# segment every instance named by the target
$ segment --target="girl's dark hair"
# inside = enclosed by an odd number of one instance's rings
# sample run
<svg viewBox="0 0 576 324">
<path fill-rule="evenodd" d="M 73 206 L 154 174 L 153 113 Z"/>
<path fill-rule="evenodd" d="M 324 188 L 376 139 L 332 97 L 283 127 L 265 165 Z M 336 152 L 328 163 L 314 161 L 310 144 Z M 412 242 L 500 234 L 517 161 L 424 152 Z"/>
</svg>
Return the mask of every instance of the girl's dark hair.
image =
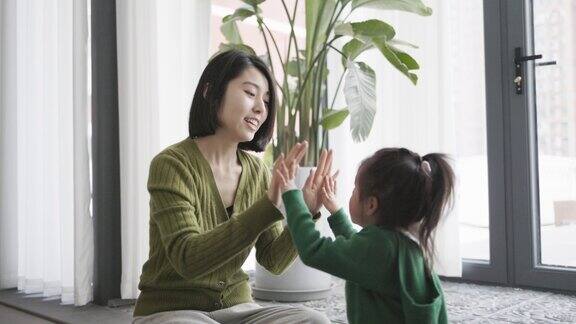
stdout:
<svg viewBox="0 0 576 324">
<path fill-rule="evenodd" d="M 272 76 L 264 62 L 257 57 L 237 50 L 231 50 L 218 54 L 212 58 L 204 70 L 200 79 L 193 98 L 189 116 L 189 137 L 194 138 L 212 135 L 220 125 L 218 118 L 218 113 L 221 108 L 224 96 L 229 82 L 237 77 L 247 68 L 254 67 L 262 73 L 268 82 L 269 94 L 268 114 L 267 118 L 258 130 L 252 140 L 248 142 L 243 142 L 238 145 L 240 149 L 260 152 L 264 151 L 273 134 L 276 109 L 276 93 Z"/>
<path fill-rule="evenodd" d="M 376 197 L 378 204 L 377 217 L 379 226 L 392 229 L 407 229 L 414 224 L 418 224 L 417 236 L 423 251 L 428 270 L 433 269 L 434 245 L 432 236 L 445 210 L 444 209 L 452 197 L 455 177 L 446 155 L 437 153 L 428 154 L 422 157 L 415 153 L 404 148 L 386 148 L 378 151 L 361 163 L 357 177 L 357 187 L 362 201 L 371 196 Z M 428 162 L 430 169 L 423 165 L 424 160 Z"/>
</svg>

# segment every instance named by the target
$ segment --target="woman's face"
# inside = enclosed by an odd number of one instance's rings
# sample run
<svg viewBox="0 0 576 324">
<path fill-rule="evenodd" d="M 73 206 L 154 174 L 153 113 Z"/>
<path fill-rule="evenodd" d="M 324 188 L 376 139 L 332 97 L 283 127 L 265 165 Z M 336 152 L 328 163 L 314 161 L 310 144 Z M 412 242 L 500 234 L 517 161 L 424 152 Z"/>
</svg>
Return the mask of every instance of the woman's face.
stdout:
<svg viewBox="0 0 576 324">
<path fill-rule="evenodd" d="M 268 83 L 264 75 L 257 69 L 253 67 L 249 67 L 242 72 L 239 76 L 228 83 L 226 91 L 219 114 L 219 118 L 221 125 L 216 132 L 226 133 L 233 141 L 240 142 L 244 142 L 251 141 L 260 127 L 265 121 L 268 115 L 269 91 Z"/>
</svg>

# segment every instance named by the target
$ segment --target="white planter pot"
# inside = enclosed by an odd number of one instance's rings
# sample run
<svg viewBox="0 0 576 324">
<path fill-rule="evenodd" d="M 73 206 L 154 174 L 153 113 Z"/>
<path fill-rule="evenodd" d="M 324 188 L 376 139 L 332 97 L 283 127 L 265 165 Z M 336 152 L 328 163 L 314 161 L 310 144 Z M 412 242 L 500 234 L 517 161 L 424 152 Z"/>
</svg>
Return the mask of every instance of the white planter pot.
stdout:
<svg viewBox="0 0 576 324">
<path fill-rule="evenodd" d="M 309 267 L 303 264 L 298 256 L 293 264 L 286 269 L 281 275 L 275 275 L 269 272 L 257 263 L 256 263 L 254 284 L 252 288 L 254 297 L 263 300 L 288 301 L 303 301 L 326 298 L 330 295 L 332 282 L 332 276 L 324 272 Z M 323 212 L 322 218 L 316 222 L 316 228 L 320 231 L 323 236 L 330 236 L 331 233 L 326 218 L 326 212 Z M 300 167 L 295 180 L 297 187 L 302 187 L 310 171 L 311 167 Z M 283 207 L 281 211 L 285 214 Z"/>
</svg>

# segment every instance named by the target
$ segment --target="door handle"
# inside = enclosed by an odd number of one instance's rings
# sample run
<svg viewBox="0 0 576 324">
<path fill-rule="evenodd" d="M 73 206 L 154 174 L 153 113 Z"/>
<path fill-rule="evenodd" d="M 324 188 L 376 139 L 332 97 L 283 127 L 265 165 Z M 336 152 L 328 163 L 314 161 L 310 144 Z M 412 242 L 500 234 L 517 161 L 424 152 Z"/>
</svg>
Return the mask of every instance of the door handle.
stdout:
<svg viewBox="0 0 576 324">
<path fill-rule="evenodd" d="M 515 50 L 514 65 L 515 63 L 515 73 L 513 81 L 514 85 L 515 83 L 516 94 L 522 94 L 523 90 L 524 77 L 523 72 L 523 63 L 527 61 L 534 60 L 542 58 L 541 54 L 527 56 L 523 56 L 521 47 L 516 47 Z M 543 64 L 546 63 L 551 63 L 549 62 L 543 62 L 542 65 L 552 65 L 550 64 Z"/>
<path fill-rule="evenodd" d="M 536 66 L 542 66 L 555 65 L 558 63 L 555 61 L 545 61 L 547 62 L 543 62 L 535 63 Z"/>
</svg>

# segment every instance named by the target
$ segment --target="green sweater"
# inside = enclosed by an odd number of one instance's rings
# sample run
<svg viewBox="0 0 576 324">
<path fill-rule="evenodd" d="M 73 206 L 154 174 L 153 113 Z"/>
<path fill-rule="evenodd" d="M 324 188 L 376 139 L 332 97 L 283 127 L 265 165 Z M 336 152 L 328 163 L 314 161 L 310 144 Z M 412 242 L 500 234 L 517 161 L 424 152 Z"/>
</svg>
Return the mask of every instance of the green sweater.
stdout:
<svg viewBox="0 0 576 324">
<path fill-rule="evenodd" d="M 269 170 L 259 158 L 240 150 L 237 154 L 242 167 L 242 172 L 233 206 L 234 214 L 229 217 L 223 204 L 210 167 L 193 140 L 189 138 L 162 151 L 151 162 L 148 184 L 148 190 L 150 194 L 149 257 L 143 267 L 139 285 L 140 292 L 133 316 L 143 316 L 163 311 L 184 310 L 212 311 L 252 301 L 247 274 L 240 268 L 255 245 L 257 262 L 273 273 L 278 274 L 288 267 L 297 255 L 289 231 L 282 226 L 282 215 L 269 200 L 266 193 L 270 177 Z"/>
<path fill-rule="evenodd" d="M 423 254 L 418 244 L 400 232 L 380 228 L 374 225 L 364 227 L 361 231 L 356 233 L 342 208 L 327 219 L 336 239 L 321 237 L 314 224 L 303 200 L 301 190 L 292 190 L 282 194 L 286 208 L 288 225 L 302 261 L 308 265 L 346 280 L 345 288 L 348 320 L 351 324 L 390 323 L 448 323 L 443 294 L 438 277 L 434 273 L 431 277 L 426 275 Z"/>
</svg>

